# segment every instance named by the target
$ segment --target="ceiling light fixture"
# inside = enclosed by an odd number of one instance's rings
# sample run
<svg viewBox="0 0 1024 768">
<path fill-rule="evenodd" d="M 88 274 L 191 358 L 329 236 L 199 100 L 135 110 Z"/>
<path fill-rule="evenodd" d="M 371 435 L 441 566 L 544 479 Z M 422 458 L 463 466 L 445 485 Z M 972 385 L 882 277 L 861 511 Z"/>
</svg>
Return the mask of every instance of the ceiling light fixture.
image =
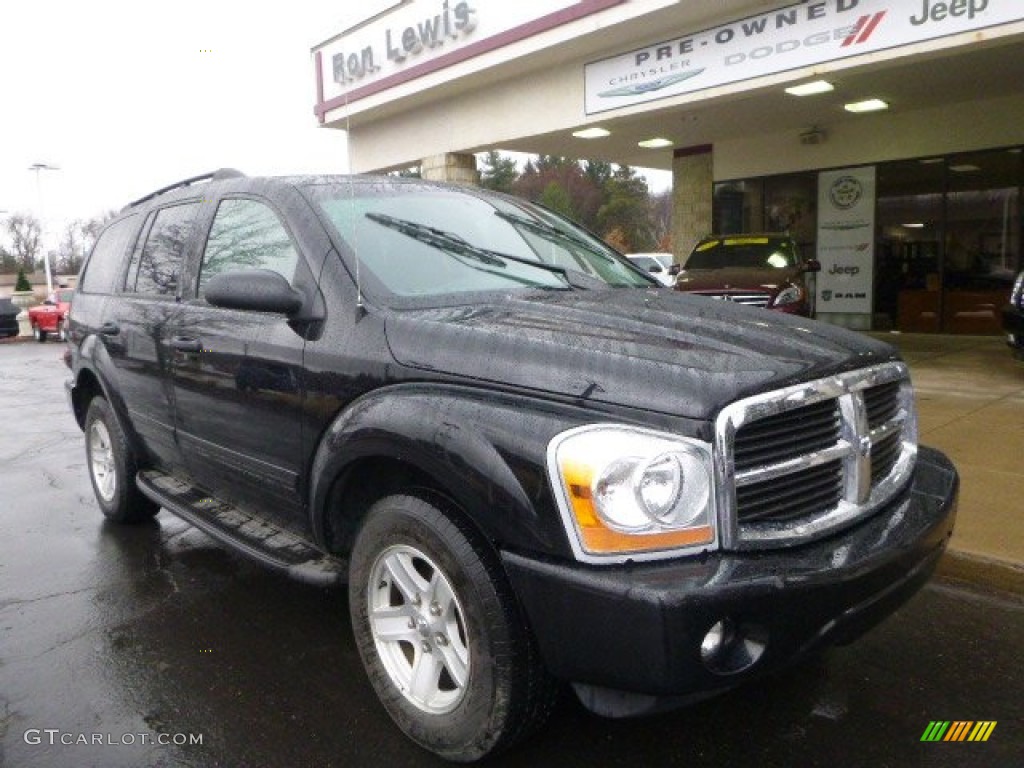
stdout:
<svg viewBox="0 0 1024 768">
<path fill-rule="evenodd" d="M 833 84 L 824 80 L 817 80 L 785 88 L 785 92 L 791 95 L 798 96 L 806 96 L 829 92 L 835 90 Z"/>
<path fill-rule="evenodd" d="M 844 105 L 844 110 L 854 113 L 862 113 L 885 110 L 889 108 L 889 104 L 881 99 L 874 98 L 858 102 L 848 103 Z"/>
<path fill-rule="evenodd" d="M 917 222 L 913 223 L 906 223 L 902 224 L 903 228 L 917 229 L 921 229 L 925 227 L 924 223 Z"/>
<path fill-rule="evenodd" d="M 950 165 L 949 170 L 960 173 L 964 173 L 975 172 L 981 170 L 979 166 L 972 164 L 958 164 L 956 165 Z"/>
<path fill-rule="evenodd" d="M 638 142 L 639 147 L 651 149 L 662 148 L 672 146 L 674 142 L 668 139 L 658 137 Z"/>
<path fill-rule="evenodd" d="M 586 139 L 604 138 L 610 135 L 610 131 L 606 129 L 598 127 L 591 127 L 572 132 L 572 135 L 577 138 Z"/>
</svg>

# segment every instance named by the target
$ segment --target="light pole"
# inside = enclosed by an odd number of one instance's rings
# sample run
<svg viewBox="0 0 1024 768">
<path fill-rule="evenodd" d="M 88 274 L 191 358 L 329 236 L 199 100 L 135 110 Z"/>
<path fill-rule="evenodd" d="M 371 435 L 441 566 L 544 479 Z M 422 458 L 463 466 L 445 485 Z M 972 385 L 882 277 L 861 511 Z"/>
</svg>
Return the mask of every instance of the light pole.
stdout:
<svg viewBox="0 0 1024 768">
<path fill-rule="evenodd" d="M 39 210 L 44 267 L 47 286 L 47 296 L 53 293 L 53 289 L 50 263 L 45 241 L 45 216 L 43 208 L 43 201 L 41 189 L 40 172 L 45 170 L 56 171 L 61 169 L 59 167 L 43 163 L 35 163 L 27 169 L 35 172 Z"/>
</svg>

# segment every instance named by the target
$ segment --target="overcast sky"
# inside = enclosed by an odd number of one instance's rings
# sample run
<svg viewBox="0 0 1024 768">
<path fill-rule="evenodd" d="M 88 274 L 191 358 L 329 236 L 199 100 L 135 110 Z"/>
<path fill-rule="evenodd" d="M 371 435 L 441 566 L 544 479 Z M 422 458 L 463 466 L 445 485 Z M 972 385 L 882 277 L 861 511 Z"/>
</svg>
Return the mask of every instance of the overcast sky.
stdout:
<svg viewBox="0 0 1024 768">
<path fill-rule="evenodd" d="M 0 220 L 18 212 L 43 213 L 47 248 L 55 248 L 65 224 L 74 219 L 87 219 L 123 205 L 169 183 L 223 167 L 234 167 L 250 175 L 315 172 L 342 173 L 349 170 L 344 132 L 319 127 L 314 115 L 315 85 L 310 49 L 349 26 L 362 13 L 376 10 L 383 0 L 295 0 L 278 4 L 235 0 L 173 0 L 169 2 L 106 0 L 0 0 L 0 212 Z M 39 184 L 29 166 L 37 162 L 57 166 L 61 170 L 39 172 Z M 654 189 L 668 187 L 668 174 L 649 174 Z M 10 243 L 0 230 L 0 243 Z"/>
<path fill-rule="evenodd" d="M 49 244 L 52 248 L 65 222 L 114 209 L 167 183 L 221 167 L 234 167 L 248 174 L 347 171 L 346 142 L 342 131 L 320 128 L 312 111 L 315 93 L 310 48 L 343 28 L 348 0 L 294 0 L 284 3 L 239 2 L 234 0 L 152 2 L 103 0 L 4 0 L 0 15 L 0 211 L 0 218 L 22 211 L 40 213 L 35 174 L 26 169 L 35 162 L 59 166 L 61 170 L 41 173 L 40 183 Z"/>
</svg>

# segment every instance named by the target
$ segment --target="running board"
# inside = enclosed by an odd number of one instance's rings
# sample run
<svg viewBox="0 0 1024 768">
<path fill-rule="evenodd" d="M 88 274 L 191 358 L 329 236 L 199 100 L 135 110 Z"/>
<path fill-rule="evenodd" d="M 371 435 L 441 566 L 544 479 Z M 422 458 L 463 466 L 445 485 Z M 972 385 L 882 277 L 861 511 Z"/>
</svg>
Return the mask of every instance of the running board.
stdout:
<svg viewBox="0 0 1024 768">
<path fill-rule="evenodd" d="M 143 470 L 136 475 L 136 484 L 142 493 L 157 504 L 203 531 L 215 539 L 267 566 L 286 573 L 297 580 L 320 586 L 333 586 L 347 582 L 348 564 L 345 560 L 322 552 L 291 532 L 224 502 L 204 494 L 191 485 L 171 476 L 155 470 Z"/>
</svg>

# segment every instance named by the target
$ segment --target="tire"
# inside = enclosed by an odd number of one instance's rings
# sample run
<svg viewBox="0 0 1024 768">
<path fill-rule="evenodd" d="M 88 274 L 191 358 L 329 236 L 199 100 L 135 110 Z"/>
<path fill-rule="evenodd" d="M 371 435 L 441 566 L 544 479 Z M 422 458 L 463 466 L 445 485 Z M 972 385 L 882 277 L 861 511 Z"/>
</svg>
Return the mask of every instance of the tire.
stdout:
<svg viewBox="0 0 1024 768">
<path fill-rule="evenodd" d="M 392 495 L 373 504 L 354 544 L 350 567 L 349 598 L 354 635 L 367 674 L 380 700 L 401 730 L 419 745 L 447 759 L 467 763 L 510 746 L 541 726 L 555 704 L 558 689 L 541 664 L 535 645 L 493 552 L 461 521 L 420 498 Z"/>
<path fill-rule="evenodd" d="M 42 330 L 37 325 L 33 327 L 33 332 L 35 340 L 40 343 L 44 343 L 47 339 L 48 333 Z"/>
<path fill-rule="evenodd" d="M 57 337 L 60 342 L 64 342 L 67 340 L 66 327 L 65 322 L 62 320 L 58 322 L 56 333 Z"/>
<path fill-rule="evenodd" d="M 97 501 L 105 517 L 115 523 L 127 524 L 140 522 L 151 519 L 159 510 L 159 506 L 144 496 L 138 489 L 134 480 L 138 467 L 137 460 L 111 407 L 105 398 L 97 396 L 90 402 L 85 421 L 85 435 L 87 466 Z"/>
</svg>

